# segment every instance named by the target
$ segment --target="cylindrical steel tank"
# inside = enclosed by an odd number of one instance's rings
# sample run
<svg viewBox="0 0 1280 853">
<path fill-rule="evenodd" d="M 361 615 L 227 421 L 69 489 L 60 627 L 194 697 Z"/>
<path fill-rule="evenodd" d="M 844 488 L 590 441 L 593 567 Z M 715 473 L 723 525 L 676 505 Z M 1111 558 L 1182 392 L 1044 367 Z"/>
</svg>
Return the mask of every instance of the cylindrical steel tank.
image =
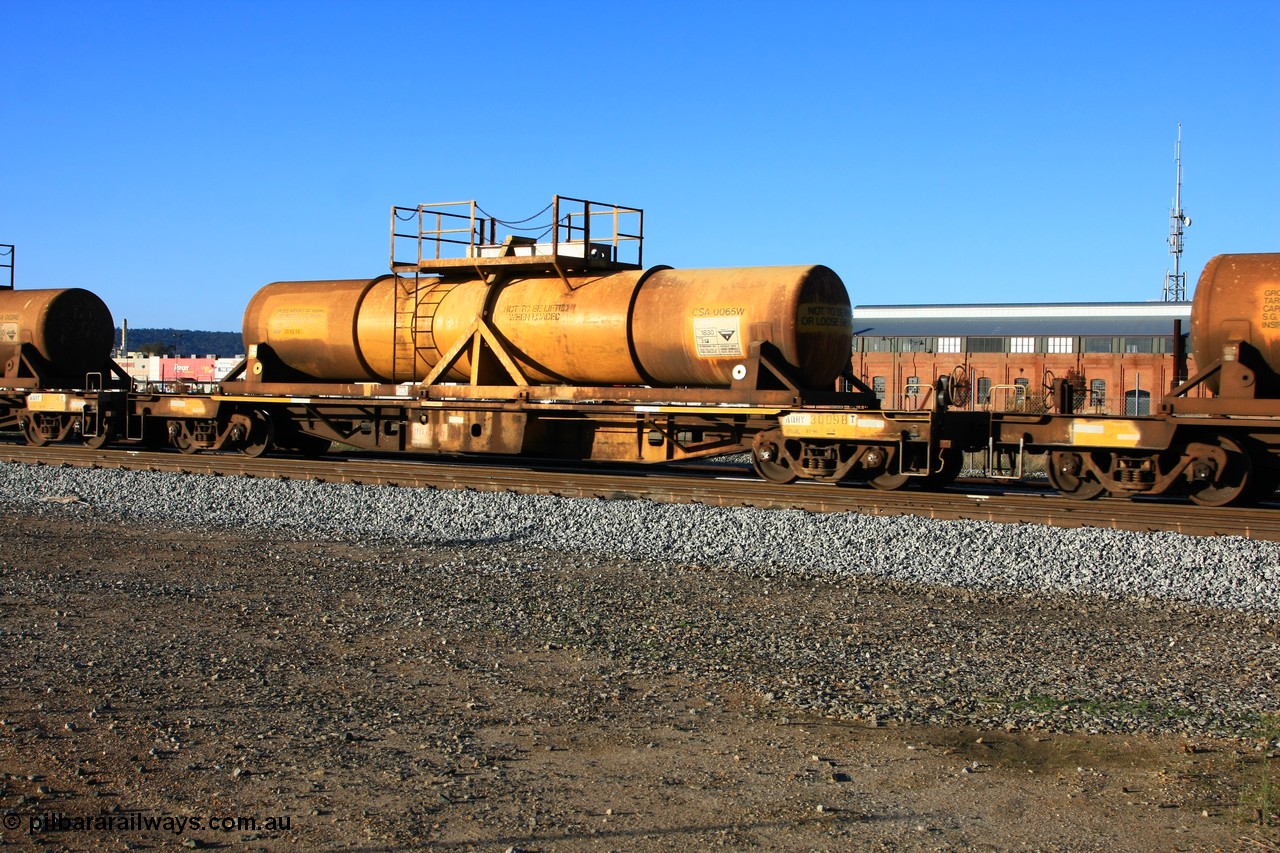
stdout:
<svg viewBox="0 0 1280 853">
<path fill-rule="evenodd" d="M 366 354 L 376 359 L 384 349 L 390 354 L 392 320 L 394 316 L 394 278 L 389 275 L 373 279 L 341 280 L 273 283 L 258 291 L 248 304 L 243 323 L 245 347 L 267 343 L 288 366 L 316 378 L 351 381 L 382 381 L 366 359 Z M 374 291 L 378 291 L 367 307 L 364 300 Z M 386 323 L 386 329 L 378 327 L 377 320 Z"/>
<path fill-rule="evenodd" d="M 0 366 L 17 355 L 23 343 L 30 343 L 57 376 L 78 377 L 88 372 L 101 370 L 109 358 L 114 342 L 114 325 L 109 309 L 99 297 L 90 291 L 79 289 L 0 290 Z"/>
<path fill-rule="evenodd" d="M 464 338 L 480 316 L 532 382 L 585 385 L 682 385 L 723 387 L 731 384 L 733 366 L 743 363 L 752 340 L 770 340 L 800 372 L 802 381 L 814 387 L 829 386 L 848 362 L 851 345 L 851 314 L 848 294 L 836 273 L 821 265 L 730 269 L 625 271 L 605 275 L 512 279 L 492 286 L 479 279 L 445 279 L 423 285 L 414 296 L 397 295 L 397 288 L 410 288 L 413 281 L 386 276 L 372 280 L 272 283 L 258 292 L 247 307 L 244 325 L 245 345 L 267 344 L 286 364 L 316 379 L 327 381 L 414 381 L 423 379 L 443 355 Z M 465 381 L 470 370 L 469 353 L 443 378 Z"/>
<path fill-rule="evenodd" d="M 1222 347 L 1232 338 L 1247 341 L 1260 352 L 1273 371 L 1280 375 L 1280 253 L 1259 253 L 1255 254 L 1222 254 L 1209 259 L 1198 281 L 1192 306 L 1190 337 L 1197 364 L 1202 366 L 1222 356 Z M 1216 390 L 1216 377 L 1210 380 L 1210 386 Z"/>
<path fill-rule="evenodd" d="M 766 339 L 778 347 L 786 360 L 799 368 L 802 381 L 813 387 L 829 386 L 849 364 L 852 342 L 852 319 L 848 293 L 838 274 L 824 266 L 794 266 L 689 270 L 659 269 L 643 283 L 636 301 L 632 330 L 637 354 L 645 372 L 659 384 L 728 386 L 734 365 L 740 364 L 752 339 Z"/>
</svg>

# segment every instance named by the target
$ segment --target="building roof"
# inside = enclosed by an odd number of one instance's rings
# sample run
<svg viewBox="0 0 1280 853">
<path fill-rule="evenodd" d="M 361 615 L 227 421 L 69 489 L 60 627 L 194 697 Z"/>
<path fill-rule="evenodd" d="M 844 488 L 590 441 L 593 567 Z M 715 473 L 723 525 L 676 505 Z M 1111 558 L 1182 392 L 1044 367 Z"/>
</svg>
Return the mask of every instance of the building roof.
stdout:
<svg viewBox="0 0 1280 853">
<path fill-rule="evenodd" d="M 865 337 L 1100 336 L 1142 336 L 1173 335 L 1173 321 L 1181 319 L 1183 334 L 1189 331 L 1191 302 L 1050 303 L 1000 304 L 855 306 L 853 310 L 854 335 Z"/>
</svg>

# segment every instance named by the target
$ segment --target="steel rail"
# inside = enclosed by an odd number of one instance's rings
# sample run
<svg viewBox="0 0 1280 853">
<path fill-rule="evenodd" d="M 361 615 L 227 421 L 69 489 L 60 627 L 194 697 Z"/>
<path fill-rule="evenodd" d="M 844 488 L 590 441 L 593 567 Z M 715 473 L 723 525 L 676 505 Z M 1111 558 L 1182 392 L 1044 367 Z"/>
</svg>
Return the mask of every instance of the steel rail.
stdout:
<svg viewBox="0 0 1280 853">
<path fill-rule="evenodd" d="M 858 485 L 798 482 L 781 486 L 761 480 L 738 467 L 702 465 L 687 469 L 640 466 L 575 468 L 562 463 L 510 459 L 499 465 L 480 459 L 395 459 L 337 455 L 316 459 L 277 457 L 254 458 L 222 453 L 185 455 L 174 453 L 0 444 L 0 462 L 229 476 L 296 479 L 323 482 L 520 493 L 603 499 L 646 499 L 662 502 L 799 510 L 813 512 L 850 512 L 881 516 L 913 515 L 946 520 L 971 520 L 1064 527 L 1110 528 L 1143 532 L 1169 531 L 1196 536 L 1236 536 L 1280 542 L 1280 510 L 1276 508 L 1208 508 L 1181 501 L 1106 499 L 1084 502 L 1069 500 L 1049 491 L 996 486 L 988 482 L 962 480 L 943 492 L 900 491 L 884 492 Z"/>
</svg>

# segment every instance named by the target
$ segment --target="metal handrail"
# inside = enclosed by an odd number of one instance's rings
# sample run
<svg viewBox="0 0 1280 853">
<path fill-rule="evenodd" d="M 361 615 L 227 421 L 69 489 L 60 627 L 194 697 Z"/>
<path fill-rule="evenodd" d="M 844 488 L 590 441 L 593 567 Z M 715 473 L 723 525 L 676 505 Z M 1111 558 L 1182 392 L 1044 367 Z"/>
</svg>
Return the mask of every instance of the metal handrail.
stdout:
<svg viewBox="0 0 1280 853">
<path fill-rule="evenodd" d="M 582 245 L 584 260 L 604 260 L 641 266 L 643 262 L 643 209 L 556 195 L 549 206 L 552 218 L 534 239 L 513 232 L 539 230 L 540 225 L 522 228 L 489 215 L 473 200 L 419 204 L 415 207 L 392 206 L 390 253 L 392 269 L 454 258 L 479 258 L 482 249 L 529 242 L 549 247 L 549 259 L 559 259 L 565 244 Z M 397 258 L 397 248 L 405 249 L 406 240 L 413 245 L 414 259 Z M 608 258 L 592 257 L 592 247 L 608 247 Z M 635 245 L 634 260 L 623 256 L 627 247 Z M 416 227 L 400 228 L 400 222 L 413 222 Z M 541 237 L 550 237 L 550 243 L 537 242 Z"/>
<path fill-rule="evenodd" d="M 0 244 L 0 272 L 7 270 L 7 283 L 0 281 L 0 289 L 14 289 L 15 283 L 14 277 L 16 254 L 16 247 L 12 244 Z"/>
</svg>

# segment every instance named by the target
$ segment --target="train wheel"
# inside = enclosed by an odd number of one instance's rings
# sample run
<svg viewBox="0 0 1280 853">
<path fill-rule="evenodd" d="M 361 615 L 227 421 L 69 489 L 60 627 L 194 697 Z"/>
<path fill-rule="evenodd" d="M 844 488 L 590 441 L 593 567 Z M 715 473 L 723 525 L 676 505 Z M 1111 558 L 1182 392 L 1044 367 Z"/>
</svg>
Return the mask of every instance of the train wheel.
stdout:
<svg viewBox="0 0 1280 853">
<path fill-rule="evenodd" d="M 898 490 L 904 487 L 911 479 L 909 475 L 900 473 L 890 473 L 886 471 L 868 479 L 871 486 L 879 490 L 888 491 Z"/>
<path fill-rule="evenodd" d="M 1092 473 L 1087 471 L 1080 453 L 1069 451 L 1051 451 L 1048 455 L 1046 472 L 1051 485 L 1063 496 L 1077 500 L 1090 500 L 1098 497 L 1106 491 L 1105 485 L 1097 480 Z"/>
<path fill-rule="evenodd" d="M 861 457 L 861 463 L 869 484 L 879 490 L 889 491 L 903 488 L 911 479 L 907 474 L 890 472 L 890 468 L 895 465 L 902 466 L 905 462 L 890 451 L 889 447 L 873 447 L 865 451 Z"/>
<path fill-rule="evenodd" d="M 45 447 L 49 442 L 48 437 L 41 432 L 40 428 L 35 419 L 27 419 L 24 431 L 25 439 L 29 445 L 37 447 Z"/>
<path fill-rule="evenodd" d="M 793 482 L 799 477 L 782 445 L 782 437 L 777 431 L 758 434 L 753 441 L 752 458 L 753 467 L 761 477 L 771 482 L 782 484 Z"/>
<path fill-rule="evenodd" d="M 1191 501 L 1203 506 L 1224 506 L 1245 500 L 1252 496 L 1252 466 L 1249 458 L 1235 441 L 1221 435 L 1216 441 L 1225 453 L 1227 465 L 1215 471 L 1212 480 L 1204 483 L 1190 493 Z"/>
<path fill-rule="evenodd" d="M 182 453 L 188 455 L 197 453 L 200 448 L 196 446 L 195 442 L 190 432 L 184 424 L 171 422 L 170 433 L 170 443 Z"/>
<path fill-rule="evenodd" d="M 244 455 L 255 458 L 262 456 L 271 447 L 274 429 L 270 417 L 262 411 L 250 413 L 251 428 L 248 436 L 240 450 Z"/>
</svg>

